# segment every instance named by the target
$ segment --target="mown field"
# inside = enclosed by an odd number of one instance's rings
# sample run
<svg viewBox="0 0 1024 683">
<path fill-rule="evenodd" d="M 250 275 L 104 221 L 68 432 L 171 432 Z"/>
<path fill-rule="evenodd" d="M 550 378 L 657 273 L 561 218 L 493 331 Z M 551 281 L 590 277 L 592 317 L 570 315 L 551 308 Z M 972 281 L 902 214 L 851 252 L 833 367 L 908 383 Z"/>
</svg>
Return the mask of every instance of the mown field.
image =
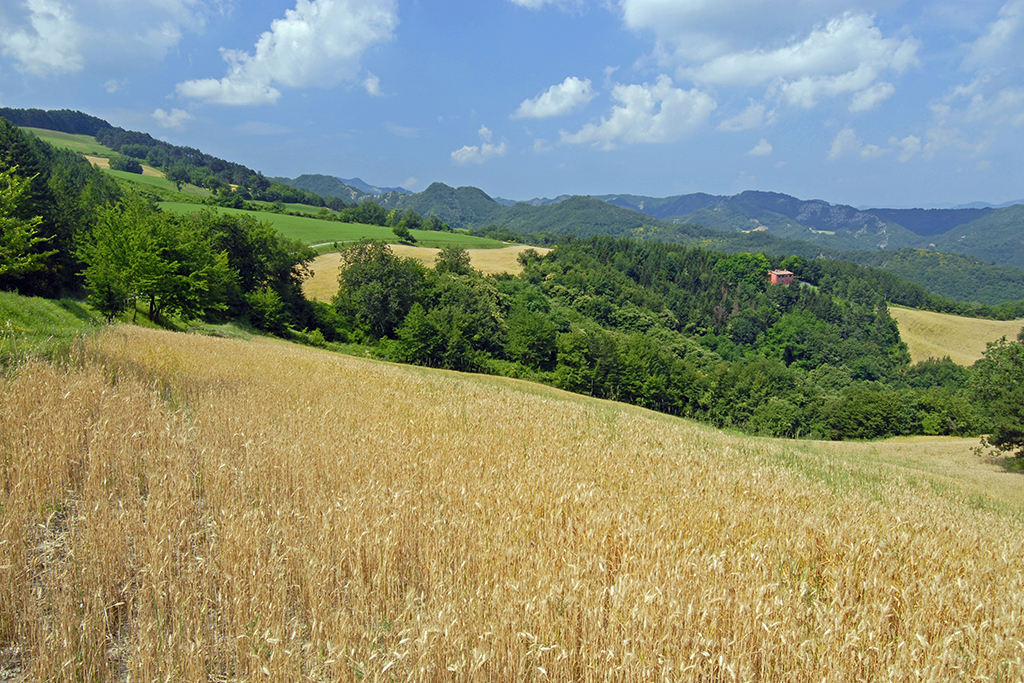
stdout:
<svg viewBox="0 0 1024 683">
<path fill-rule="evenodd" d="M 550 249 L 521 245 L 489 249 L 470 248 L 466 250 L 470 257 L 472 267 L 486 274 L 506 272 L 517 275 L 523 269 L 517 258 L 522 251 L 532 248 L 541 253 L 546 253 Z M 341 263 L 341 255 L 335 252 L 320 255 L 310 264 L 314 275 L 303 283 L 303 289 L 307 297 L 325 301 L 329 300 L 338 292 L 338 276 Z M 433 267 L 437 255 L 441 249 L 398 244 L 390 247 L 396 255 L 406 258 L 415 258 L 428 267 Z"/>
<path fill-rule="evenodd" d="M 475 377 L 350 358 L 277 342 L 245 342 L 121 326 L 92 337 L 61 367 L 31 362 L 6 379 L 0 399 L 0 492 L 0 677 L 27 680 L 435 681 L 612 680 L 732 681 L 1019 680 L 1024 676 L 1024 537 L 1020 477 L 1016 488 L 978 490 L 959 475 L 932 471 L 884 444 L 820 444 L 739 437 L 645 411 L 499 378 Z M 969 450 L 968 441 L 923 441 L 898 443 L 923 458 L 936 443 L 949 453 Z"/>
<path fill-rule="evenodd" d="M 907 343 L 914 363 L 933 358 L 940 359 L 948 355 L 955 363 L 969 366 L 982 357 L 988 343 L 1004 337 L 1013 341 L 1024 326 L 1024 320 L 1000 321 L 969 318 L 895 306 L 889 306 L 890 314 L 898 324 L 901 338 Z"/>
</svg>

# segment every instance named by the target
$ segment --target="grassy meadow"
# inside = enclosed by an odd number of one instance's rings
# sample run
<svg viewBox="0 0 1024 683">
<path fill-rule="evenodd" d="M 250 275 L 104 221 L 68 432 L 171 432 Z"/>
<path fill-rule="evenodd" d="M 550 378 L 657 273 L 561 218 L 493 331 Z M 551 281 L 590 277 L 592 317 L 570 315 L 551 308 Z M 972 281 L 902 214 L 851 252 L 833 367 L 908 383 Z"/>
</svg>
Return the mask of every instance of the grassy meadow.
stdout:
<svg viewBox="0 0 1024 683">
<path fill-rule="evenodd" d="M 98 142 L 93 136 L 85 135 L 79 135 L 44 129 L 27 127 L 23 127 L 24 130 L 33 134 L 40 139 L 58 148 L 64 148 L 84 155 L 108 157 L 116 152 Z"/>
<path fill-rule="evenodd" d="M 541 253 L 546 253 L 550 249 L 519 245 L 490 249 L 466 248 L 472 267 L 486 274 L 506 272 L 517 275 L 523 269 L 517 258 L 522 251 L 532 248 Z M 320 255 L 310 264 L 314 275 L 303 283 L 303 288 L 307 297 L 324 301 L 330 300 L 338 291 L 338 276 L 341 263 L 341 255 L 335 252 Z M 440 248 L 420 247 L 399 244 L 390 246 L 395 255 L 405 258 L 413 258 L 432 268 Z"/>
<path fill-rule="evenodd" d="M 117 325 L 89 338 L 62 366 L 29 361 L 6 377 L 0 402 L 0 680 L 441 681 L 1020 680 L 1024 673 L 1024 534 L 1020 474 L 1014 487 L 978 491 L 961 476 L 912 464 L 934 447 L 962 455 L 972 444 L 956 440 L 866 444 L 821 444 L 740 437 L 655 413 L 495 377 L 477 377 L 345 357 L 274 341 L 247 342 Z"/>
<path fill-rule="evenodd" d="M 901 339 L 907 343 L 913 363 L 924 361 L 930 357 L 938 359 L 948 356 L 956 363 L 967 366 L 971 365 L 983 356 L 988 343 L 1004 337 L 1013 341 L 1024 325 L 1024 320 L 1001 321 L 970 318 L 890 305 L 889 312 L 899 327 Z"/>
<path fill-rule="evenodd" d="M 219 212 L 254 216 L 257 220 L 270 222 L 277 230 L 290 239 L 298 239 L 310 245 L 340 243 L 354 243 L 362 240 L 399 241 L 390 227 L 353 223 L 343 223 L 302 216 L 296 216 L 267 212 L 257 212 L 221 207 L 215 207 Z M 472 236 L 461 233 L 452 233 L 412 230 L 412 234 L 421 245 L 428 247 L 442 247 L 453 243 L 468 248 L 499 248 L 505 245 L 501 242 Z M 174 202 L 160 202 L 159 206 L 166 211 L 181 213 L 193 212 L 201 208 L 194 204 Z"/>
</svg>

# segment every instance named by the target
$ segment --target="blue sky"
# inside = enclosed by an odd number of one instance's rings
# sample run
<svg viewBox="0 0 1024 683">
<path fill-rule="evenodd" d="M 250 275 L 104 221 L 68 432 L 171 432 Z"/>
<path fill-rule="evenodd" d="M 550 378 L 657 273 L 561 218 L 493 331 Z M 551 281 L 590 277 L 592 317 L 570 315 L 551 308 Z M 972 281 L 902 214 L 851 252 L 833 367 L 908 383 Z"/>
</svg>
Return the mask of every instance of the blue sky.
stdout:
<svg viewBox="0 0 1024 683">
<path fill-rule="evenodd" d="M 272 177 L 322 173 L 422 191 L 433 181 L 477 186 L 493 196 L 518 199 L 565 194 L 629 193 L 662 196 L 699 192 L 727 195 L 754 188 L 860 206 L 925 207 L 1024 199 L 1024 0 L 487 0 L 10 0 L 0 4 L 0 106 L 71 109 L 253 167 Z"/>
</svg>

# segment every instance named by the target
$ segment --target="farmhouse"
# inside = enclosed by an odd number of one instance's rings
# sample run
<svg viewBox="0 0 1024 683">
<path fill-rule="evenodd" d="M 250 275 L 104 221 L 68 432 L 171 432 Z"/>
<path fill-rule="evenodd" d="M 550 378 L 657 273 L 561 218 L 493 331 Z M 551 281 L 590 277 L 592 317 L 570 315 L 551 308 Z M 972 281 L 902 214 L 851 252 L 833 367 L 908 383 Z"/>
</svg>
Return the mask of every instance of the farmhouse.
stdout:
<svg viewBox="0 0 1024 683">
<path fill-rule="evenodd" d="M 795 274 L 790 271 L 786 270 L 769 270 L 769 280 L 771 285 L 788 285 L 792 283 Z"/>
</svg>

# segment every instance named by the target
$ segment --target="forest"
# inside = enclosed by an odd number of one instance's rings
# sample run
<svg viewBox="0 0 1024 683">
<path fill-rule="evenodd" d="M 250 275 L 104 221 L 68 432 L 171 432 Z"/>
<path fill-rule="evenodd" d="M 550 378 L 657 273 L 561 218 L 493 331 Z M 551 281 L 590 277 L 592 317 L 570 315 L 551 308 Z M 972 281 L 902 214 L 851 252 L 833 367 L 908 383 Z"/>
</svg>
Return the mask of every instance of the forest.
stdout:
<svg viewBox="0 0 1024 683">
<path fill-rule="evenodd" d="M 139 312 L 160 324 L 176 319 L 236 320 L 273 334 L 335 349 L 353 349 L 392 361 L 521 378 L 592 396 L 616 400 L 747 432 L 774 436 L 842 439 L 917 434 L 971 435 L 992 432 L 998 403 L 976 371 L 939 358 L 913 366 L 886 306 L 891 303 L 1014 317 L 1022 314 L 1019 303 L 990 307 L 948 301 L 885 271 L 836 260 L 747 252 L 727 253 L 703 247 L 621 237 L 564 235 L 546 256 L 528 250 L 521 258 L 521 275 L 484 275 L 472 268 L 465 252 L 456 246 L 442 250 L 433 269 L 394 254 L 385 243 L 363 243 L 344 249 L 338 292 L 331 303 L 308 301 L 300 289 L 315 251 L 281 236 L 266 222 L 200 207 L 191 215 L 162 214 L 148 198 L 125 189 L 73 153 L 56 150 L 6 121 L 0 121 L 0 154 L 7 160 L 2 247 L 5 262 L 18 267 L 0 268 L 0 288 L 49 297 L 86 295 L 107 318 L 136 319 Z M 358 207 L 369 219 L 446 229 L 439 220 L 365 204 Z M 767 285 L 767 270 L 778 267 L 794 271 L 798 283 L 788 287 Z"/>
</svg>

